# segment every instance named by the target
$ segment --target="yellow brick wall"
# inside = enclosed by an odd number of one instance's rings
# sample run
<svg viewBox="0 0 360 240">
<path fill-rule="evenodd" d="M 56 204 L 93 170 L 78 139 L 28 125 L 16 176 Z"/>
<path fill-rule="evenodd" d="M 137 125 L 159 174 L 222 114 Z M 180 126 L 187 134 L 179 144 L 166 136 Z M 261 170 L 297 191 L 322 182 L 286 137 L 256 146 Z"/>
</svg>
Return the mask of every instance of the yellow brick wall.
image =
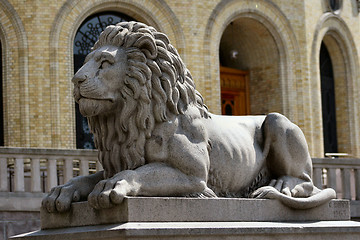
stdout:
<svg viewBox="0 0 360 240">
<path fill-rule="evenodd" d="M 209 0 L 205 1 L 195 0 L 148 0 L 62 0 L 54 1 L 32 0 L 2 0 L 0 4 L 0 40 L 2 44 L 5 133 L 5 145 L 12 146 L 58 148 L 75 148 L 75 118 L 71 79 L 73 72 L 73 40 L 78 27 L 89 16 L 95 13 L 109 10 L 122 12 L 138 20 L 154 26 L 167 34 L 180 53 L 191 72 L 198 88 L 212 112 L 220 113 L 219 47 L 222 35 L 231 22 L 242 24 L 244 30 L 250 34 L 238 33 L 249 46 L 242 51 L 247 57 L 241 65 L 250 70 L 251 108 L 253 113 L 262 113 L 276 111 L 283 113 L 302 128 L 308 141 L 311 152 L 314 157 L 323 157 L 323 147 L 320 81 L 318 66 L 320 45 L 323 40 L 327 45 L 332 46 L 330 53 L 337 60 L 334 68 L 336 93 L 339 150 L 360 157 L 360 82 L 359 64 L 360 40 L 360 18 L 355 1 L 344 1 L 341 11 L 336 14 L 329 12 L 326 7 L 326 0 L 309 0 L 299 1 L 277 0 Z M 267 40 L 257 41 L 258 36 Z"/>
</svg>

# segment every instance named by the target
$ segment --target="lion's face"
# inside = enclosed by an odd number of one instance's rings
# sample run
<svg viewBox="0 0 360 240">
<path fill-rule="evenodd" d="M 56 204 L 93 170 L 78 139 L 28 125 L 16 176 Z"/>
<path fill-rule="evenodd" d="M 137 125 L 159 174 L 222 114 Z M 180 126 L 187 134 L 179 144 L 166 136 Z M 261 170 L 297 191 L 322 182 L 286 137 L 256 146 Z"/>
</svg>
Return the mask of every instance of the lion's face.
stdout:
<svg viewBox="0 0 360 240">
<path fill-rule="evenodd" d="M 119 102 L 120 96 L 120 90 L 123 85 L 123 82 L 126 76 L 126 54 L 122 48 L 106 45 L 90 53 L 86 58 L 84 64 L 73 77 L 72 81 L 74 84 L 74 97 L 80 108 L 80 112 L 87 117 L 95 116 L 101 114 L 105 114 L 111 111 L 121 103 Z"/>
</svg>

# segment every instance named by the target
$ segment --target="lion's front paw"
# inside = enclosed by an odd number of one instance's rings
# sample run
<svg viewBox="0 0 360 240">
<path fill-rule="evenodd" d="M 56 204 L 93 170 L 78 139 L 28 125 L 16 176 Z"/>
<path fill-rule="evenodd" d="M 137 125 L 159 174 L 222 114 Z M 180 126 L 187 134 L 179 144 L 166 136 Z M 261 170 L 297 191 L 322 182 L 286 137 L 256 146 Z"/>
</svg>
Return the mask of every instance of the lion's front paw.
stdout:
<svg viewBox="0 0 360 240">
<path fill-rule="evenodd" d="M 42 204 L 43 208 L 47 209 L 47 211 L 51 213 L 54 212 L 65 212 L 69 210 L 72 202 L 76 202 L 80 200 L 80 194 L 78 190 L 71 184 L 64 184 L 66 185 L 57 186 L 51 189 L 50 193 L 42 200 Z"/>
<path fill-rule="evenodd" d="M 122 180 L 118 181 L 112 179 L 108 179 L 99 182 L 95 187 L 93 191 L 88 195 L 88 201 L 91 206 L 96 209 L 109 208 L 114 205 L 119 204 L 123 201 L 124 197 L 130 193 L 129 188 L 130 190 L 130 185 L 126 180 Z"/>
</svg>

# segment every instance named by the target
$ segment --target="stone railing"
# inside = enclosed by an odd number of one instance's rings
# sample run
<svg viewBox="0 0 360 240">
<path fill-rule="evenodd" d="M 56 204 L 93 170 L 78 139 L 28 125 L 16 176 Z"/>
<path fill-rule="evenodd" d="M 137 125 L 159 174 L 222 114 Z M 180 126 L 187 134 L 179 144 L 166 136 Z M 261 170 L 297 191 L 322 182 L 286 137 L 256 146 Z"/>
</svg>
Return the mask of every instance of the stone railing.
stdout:
<svg viewBox="0 0 360 240">
<path fill-rule="evenodd" d="M 338 198 L 353 200 L 360 200 L 360 159 L 350 158 L 313 158 L 313 179 L 314 183 L 317 187 L 322 188 L 330 187 L 336 190 Z"/>
<path fill-rule="evenodd" d="M 54 186 L 65 183 L 74 176 L 82 175 L 86 175 L 102 168 L 97 161 L 97 150 L 78 150 L 56 149 L 18 148 L 0 147 L 0 192 L 47 192 Z M 332 187 L 337 190 L 338 197 L 351 200 L 360 200 L 360 159 L 344 158 L 313 158 L 313 165 L 314 170 L 313 175 L 314 184 L 320 188 Z"/>
<path fill-rule="evenodd" d="M 82 175 L 87 175 L 90 173 L 100 169 L 101 165 L 97 161 L 97 150 L 79 150 L 57 149 L 16 148 L 0 147 L 0 192 L 30 192 L 34 193 L 41 192 L 47 192 L 53 187 L 66 182 L 75 176 Z"/>
</svg>

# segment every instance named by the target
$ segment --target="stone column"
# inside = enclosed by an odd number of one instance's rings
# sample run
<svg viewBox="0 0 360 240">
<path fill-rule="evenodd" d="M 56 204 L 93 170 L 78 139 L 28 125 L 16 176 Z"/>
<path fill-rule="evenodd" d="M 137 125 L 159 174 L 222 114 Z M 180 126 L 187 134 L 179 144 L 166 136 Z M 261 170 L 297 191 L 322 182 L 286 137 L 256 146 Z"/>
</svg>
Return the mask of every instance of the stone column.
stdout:
<svg viewBox="0 0 360 240">
<path fill-rule="evenodd" d="M 82 158 L 81 160 L 80 158 L 80 175 L 82 176 L 89 175 L 89 161 L 86 159 Z"/>
<path fill-rule="evenodd" d="M 14 191 L 17 192 L 23 192 L 25 191 L 24 178 L 24 159 L 22 158 L 17 158 L 15 159 L 14 174 Z"/>
<path fill-rule="evenodd" d="M 351 194 L 350 185 L 351 187 L 350 178 L 350 169 L 348 168 L 343 168 L 345 169 L 341 169 L 342 176 L 342 180 L 343 196 L 344 199 L 351 199 Z"/>
<path fill-rule="evenodd" d="M 355 186 L 356 196 L 356 200 L 360 200 L 360 168 L 356 168 L 355 171 Z"/>
<path fill-rule="evenodd" d="M 50 191 L 52 187 L 57 186 L 57 172 L 56 159 L 52 158 L 50 159 L 49 157 L 47 165 L 47 191 Z"/>
<path fill-rule="evenodd" d="M 41 179 L 40 164 L 40 160 L 39 158 L 35 158 L 31 160 L 31 192 L 41 192 Z"/>
<path fill-rule="evenodd" d="M 317 168 L 316 166 L 313 170 L 313 182 L 315 186 L 321 189 L 322 189 L 322 168 Z"/>
<path fill-rule="evenodd" d="M 71 158 L 68 158 L 64 159 L 64 183 L 68 182 L 69 180 L 73 178 L 73 159 Z"/>
<path fill-rule="evenodd" d="M 7 167 L 7 158 L 0 158 L 0 191 L 8 191 L 8 184 Z"/>
</svg>

